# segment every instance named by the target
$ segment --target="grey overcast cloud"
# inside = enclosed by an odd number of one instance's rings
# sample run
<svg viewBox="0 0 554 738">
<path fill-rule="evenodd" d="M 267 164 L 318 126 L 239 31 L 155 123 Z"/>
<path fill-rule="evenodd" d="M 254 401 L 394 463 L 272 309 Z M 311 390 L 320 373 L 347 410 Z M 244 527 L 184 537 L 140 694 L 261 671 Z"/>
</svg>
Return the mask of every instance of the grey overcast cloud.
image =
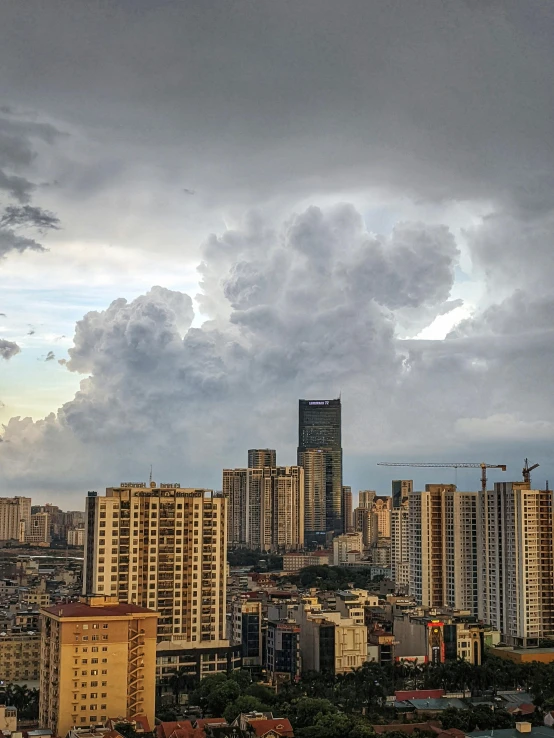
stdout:
<svg viewBox="0 0 554 738">
<path fill-rule="evenodd" d="M 541 465 L 533 477 L 538 484 L 554 474 L 554 3 L 544 0 L 218 0 L 111 0 L 4 0 L 0 9 L 0 417 L 4 425 L 0 447 L 0 494 L 27 493 L 39 500 L 82 507 L 83 493 L 128 479 L 145 480 L 153 463 L 154 479 L 219 489 L 222 467 L 245 465 L 248 447 L 276 447 L 280 463 L 295 463 L 298 398 L 343 398 L 344 484 L 388 492 L 391 477 L 410 476 L 417 481 L 454 481 L 453 471 L 419 473 L 375 467 L 378 460 L 471 461 L 509 464 L 506 476 L 491 472 L 490 479 L 519 479 L 524 455 Z M 479 472 L 458 472 L 459 487 L 477 489 Z"/>
</svg>

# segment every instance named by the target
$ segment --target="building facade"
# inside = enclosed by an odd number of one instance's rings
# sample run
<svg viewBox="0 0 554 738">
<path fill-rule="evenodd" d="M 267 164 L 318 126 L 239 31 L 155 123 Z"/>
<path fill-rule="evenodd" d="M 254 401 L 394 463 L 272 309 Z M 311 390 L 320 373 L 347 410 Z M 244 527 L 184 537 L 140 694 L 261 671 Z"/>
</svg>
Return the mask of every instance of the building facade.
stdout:
<svg viewBox="0 0 554 738">
<path fill-rule="evenodd" d="M 25 528 L 30 524 L 31 518 L 31 498 L 23 497 L 14 497 L 12 498 L 0 498 L 0 541 L 13 540 L 24 542 Z"/>
<path fill-rule="evenodd" d="M 377 543 L 379 537 L 378 524 L 378 520 L 376 515 L 371 508 L 363 507 L 359 507 L 354 510 L 353 517 L 353 527 L 355 532 L 362 534 L 362 539 L 363 547 L 367 548 Z"/>
<path fill-rule="evenodd" d="M 50 532 L 50 518 L 49 513 L 43 512 L 39 512 L 31 515 L 31 519 L 29 525 L 26 525 L 24 538 L 25 542 L 34 545 L 49 545 L 51 539 Z"/>
<path fill-rule="evenodd" d="M 41 648 L 40 695 L 40 723 L 42 727 L 51 729 L 56 736 L 65 736 L 72 726 L 90 726 L 114 716 L 132 718 L 137 715 L 145 715 L 152 726 L 155 719 L 155 678 L 157 613 L 136 605 L 119 603 L 116 597 L 87 597 L 78 603 L 60 604 L 41 610 L 43 622 Z"/>
<path fill-rule="evenodd" d="M 272 467 L 276 467 L 276 450 L 272 449 L 248 449 L 248 468 Z"/>
<path fill-rule="evenodd" d="M 391 512 L 391 567 L 392 577 L 397 586 L 405 588 L 409 587 L 409 572 L 410 568 L 409 549 L 409 513 L 407 501 L 399 507 L 393 508 Z"/>
<path fill-rule="evenodd" d="M 413 480 L 392 480 L 392 508 L 396 509 L 408 504 L 409 494 L 413 492 Z"/>
<path fill-rule="evenodd" d="M 86 537 L 83 593 L 107 595 L 159 612 L 158 641 L 179 641 L 184 649 L 205 646 L 229 645 L 226 636 L 226 551 L 225 498 L 202 489 L 181 488 L 179 484 L 164 484 L 157 486 L 153 481 L 149 487 L 143 483 L 127 483 L 115 488 L 108 488 L 104 497 L 90 492 L 86 502 Z"/>
<path fill-rule="evenodd" d="M 228 542 L 231 547 L 243 547 L 247 545 L 247 523 L 248 495 L 247 491 L 248 485 L 248 470 L 244 468 L 239 468 L 235 469 L 224 469 L 222 487 L 223 494 L 227 501 L 227 520 Z"/>
<path fill-rule="evenodd" d="M 344 526 L 342 531 L 345 533 L 353 532 L 353 522 L 352 513 L 353 509 L 352 504 L 352 487 L 343 485 L 342 490 L 342 502 Z"/>
<path fill-rule="evenodd" d="M 357 532 L 354 533 L 338 535 L 333 540 L 333 565 L 338 566 L 349 563 L 354 560 L 350 554 L 357 553 L 360 560 L 363 549 L 362 533 Z"/>
<path fill-rule="evenodd" d="M 296 619 L 300 627 L 300 647 L 303 671 L 319 671 L 329 674 L 347 673 L 362 666 L 368 659 L 368 640 L 367 627 L 349 618 L 343 618 L 340 612 L 323 610 L 315 598 L 304 598 L 298 609 Z"/>
<path fill-rule="evenodd" d="M 449 607 L 469 611 L 476 616 L 478 603 L 477 558 L 477 514 L 478 492 L 459 492 L 454 485 L 428 484 L 423 492 L 414 492 L 409 495 L 409 559 L 410 563 L 409 588 L 417 603 L 429 607 Z"/>
<path fill-rule="evenodd" d="M 391 538 L 391 519 L 392 497 L 380 496 L 375 499 L 372 510 L 377 520 L 378 538 Z"/>
<path fill-rule="evenodd" d="M 299 400 L 299 424 L 298 465 L 302 466 L 310 460 L 303 455 L 310 450 L 318 450 L 322 453 L 325 472 L 325 526 L 323 530 L 314 530 L 309 533 L 331 532 L 336 534 L 343 533 L 342 486 L 341 406 L 340 398 L 331 400 Z M 306 510 L 310 505 L 310 498 L 314 491 L 309 487 L 305 468 L 306 500 L 305 504 Z"/>
<path fill-rule="evenodd" d="M 376 492 L 372 490 L 360 490 L 358 494 L 358 507 L 368 509 L 372 509 L 374 503 L 377 497 Z"/>
<path fill-rule="evenodd" d="M 232 639 L 234 644 L 240 644 L 242 653 L 242 664 L 244 668 L 262 667 L 263 662 L 262 629 L 263 614 L 261 601 L 240 597 L 232 605 Z"/>
<path fill-rule="evenodd" d="M 529 482 L 504 482 L 494 484 L 494 489 L 481 494 L 479 502 L 479 552 L 478 561 L 479 583 L 479 617 L 502 633 L 503 640 L 510 645 L 525 647 L 538 646 L 540 639 L 554 638 L 554 592 L 552 491 L 531 489 Z"/>
<path fill-rule="evenodd" d="M 40 632 L 16 632 L 9 630 L 0 633 L 0 683 L 39 681 L 41 644 Z"/>
<path fill-rule="evenodd" d="M 407 611 L 394 617 L 393 628 L 395 639 L 395 661 L 412 660 L 419 662 L 443 663 L 447 661 L 463 660 L 475 665 L 481 665 L 484 649 L 483 626 L 466 614 L 441 613 L 433 615 Z"/>
<path fill-rule="evenodd" d="M 300 626 L 292 620 L 273 621 L 269 620 L 267 626 L 266 655 L 266 666 L 268 679 L 273 685 L 286 681 L 299 681 L 302 671 L 300 648 Z"/>
</svg>

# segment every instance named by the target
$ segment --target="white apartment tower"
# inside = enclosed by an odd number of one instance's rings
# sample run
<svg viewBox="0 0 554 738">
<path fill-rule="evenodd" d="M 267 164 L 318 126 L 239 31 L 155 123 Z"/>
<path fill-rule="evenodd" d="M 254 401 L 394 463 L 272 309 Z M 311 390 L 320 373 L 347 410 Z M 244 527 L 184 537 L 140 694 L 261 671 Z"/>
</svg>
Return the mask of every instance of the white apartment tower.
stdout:
<svg viewBox="0 0 554 738">
<path fill-rule="evenodd" d="M 424 492 L 412 492 L 409 496 L 408 509 L 409 523 L 409 591 L 420 605 L 431 607 L 445 606 L 459 609 L 466 609 L 476 615 L 478 595 L 477 566 L 477 514 L 478 492 L 458 492 L 455 485 L 427 484 Z"/>
<path fill-rule="evenodd" d="M 23 542 L 26 528 L 29 526 L 31 519 L 31 498 L 25 497 L 15 497 L 11 498 L 0 498 L 0 541 L 15 540 Z"/>
<path fill-rule="evenodd" d="M 184 648 L 198 648 L 229 644 L 226 637 L 226 551 L 225 498 L 203 489 L 182 488 L 178 483 L 156 485 L 154 481 L 148 486 L 143 483 L 123 483 L 118 487 L 108 488 L 104 497 L 90 492 L 86 502 L 85 562 L 83 593 L 111 596 L 159 612 L 158 641 L 176 641 Z"/>
<path fill-rule="evenodd" d="M 479 585 L 479 617 L 499 630 L 504 640 L 511 645 L 525 647 L 538 646 L 540 638 L 554 638 L 554 588 L 552 491 L 531 489 L 529 482 L 504 482 L 494 484 L 494 490 L 481 494 L 478 509 L 479 548 L 478 557 Z"/>
</svg>

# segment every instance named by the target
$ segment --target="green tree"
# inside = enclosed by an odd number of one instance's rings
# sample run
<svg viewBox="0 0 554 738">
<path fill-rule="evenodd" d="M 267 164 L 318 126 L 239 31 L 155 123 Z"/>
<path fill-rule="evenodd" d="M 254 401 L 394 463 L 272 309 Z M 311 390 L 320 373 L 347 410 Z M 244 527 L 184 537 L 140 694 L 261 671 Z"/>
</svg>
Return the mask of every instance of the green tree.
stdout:
<svg viewBox="0 0 554 738">
<path fill-rule="evenodd" d="M 269 707 L 255 697 L 248 695 L 244 695 L 239 697 L 225 707 L 223 711 L 222 715 L 230 724 L 240 713 L 257 712 L 264 712 L 269 711 Z"/>
</svg>

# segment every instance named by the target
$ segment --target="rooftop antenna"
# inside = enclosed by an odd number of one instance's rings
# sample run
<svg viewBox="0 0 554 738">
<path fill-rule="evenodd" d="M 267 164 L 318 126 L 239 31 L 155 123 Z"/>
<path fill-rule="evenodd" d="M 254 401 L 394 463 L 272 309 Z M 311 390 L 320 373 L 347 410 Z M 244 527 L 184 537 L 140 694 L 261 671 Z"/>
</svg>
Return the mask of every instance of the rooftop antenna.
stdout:
<svg viewBox="0 0 554 738">
<path fill-rule="evenodd" d="M 151 487 L 152 479 L 152 465 L 151 463 L 150 468 L 149 483 Z"/>
</svg>

